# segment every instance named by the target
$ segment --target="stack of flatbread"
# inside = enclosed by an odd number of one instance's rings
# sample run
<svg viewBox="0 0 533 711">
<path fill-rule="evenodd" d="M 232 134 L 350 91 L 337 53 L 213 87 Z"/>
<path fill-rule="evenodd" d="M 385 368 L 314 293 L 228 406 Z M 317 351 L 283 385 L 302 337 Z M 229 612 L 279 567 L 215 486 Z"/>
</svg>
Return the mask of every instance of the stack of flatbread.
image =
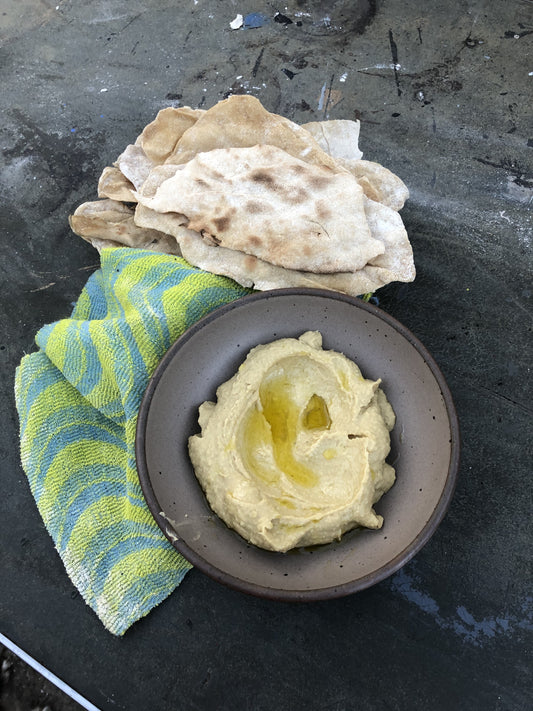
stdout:
<svg viewBox="0 0 533 711">
<path fill-rule="evenodd" d="M 241 95 L 229 97 L 208 110 L 165 107 L 111 166 L 104 169 L 98 184 L 98 201 L 81 204 L 70 218 L 71 229 L 99 249 L 110 246 L 126 246 L 182 255 L 189 263 L 213 273 L 230 277 L 242 285 L 262 290 L 294 286 L 306 286 L 332 289 L 355 296 L 372 291 L 392 281 L 413 281 L 415 274 L 412 249 L 399 212 L 409 194 L 400 178 L 379 164 L 364 160 L 358 147 L 359 121 L 339 120 L 309 123 L 301 126 L 266 110 L 255 97 Z"/>
</svg>

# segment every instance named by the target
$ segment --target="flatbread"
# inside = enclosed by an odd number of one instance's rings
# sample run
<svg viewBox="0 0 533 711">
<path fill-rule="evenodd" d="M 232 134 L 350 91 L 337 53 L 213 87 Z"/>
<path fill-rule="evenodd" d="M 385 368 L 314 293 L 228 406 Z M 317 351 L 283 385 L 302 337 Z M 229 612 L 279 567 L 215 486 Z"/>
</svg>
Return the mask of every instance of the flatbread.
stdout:
<svg viewBox="0 0 533 711">
<path fill-rule="evenodd" d="M 97 190 L 98 197 L 112 199 L 117 201 L 132 202 L 136 202 L 136 198 L 134 195 L 135 188 L 131 182 L 126 178 L 118 168 L 109 166 L 105 167 L 99 179 Z"/>
<path fill-rule="evenodd" d="M 243 285 L 265 290 L 298 285 L 325 288 L 355 295 L 375 290 L 392 281 L 413 281 L 415 274 L 412 250 L 399 212 L 409 194 L 402 180 L 381 165 L 362 159 L 358 144 L 360 123 L 346 120 L 313 122 L 301 126 L 266 110 L 256 98 L 242 94 L 222 101 L 206 111 L 187 107 L 163 109 L 112 165 L 104 168 L 98 184 L 99 201 L 82 204 L 69 219 L 73 230 L 100 250 L 110 246 L 126 246 L 183 255 L 191 264 L 214 273 L 228 276 Z"/>
<path fill-rule="evenodd" d="M 173 177 L 177 171 L 181 170 L 183 166 L 171 165 L 173 164 L 168 165 L 164 164 L 155 167 L 150 173 L 148 177 L 142 186 L 142 194 L 144 198 L 147 198 L 155 196 L 157 190 L 163 182 Z M 137 201 L 137 194 L 134 199 Z"/>
<path fill-rule="evenodd" d="M 341 164 L 354 175 L 362 186 L 366 195 L 371 198 L 397 211 L 401 210 L 409 196 L 409 190 L 403 181 L 395 174 L 380 164 L 375 162 L 364 160 L 348 160 L 340 159 Z M 362 181 L 366 181 L 370 188 L 364 186 Z"/>
<path fill-rule="evenodd" d="M 327 273 L 359 270 L 370 260 L 383 252 L 383 244 L 373 238 L 366 222 L 362 191 L 356 179 L 347 172 L 334 174 L 328 167 L 308 164 L 273 146 L 257 145 L 250 148 L 216 149 L 197 155 L 158 187 L 153 198 L 137 193 L 138 202 L 160 213 L 176 212 L 188 217 L 186 226 L 215 244 L 252 255 L 273 264 L 290 269 Z"/>
<path fill-rule="evenodd" d="M 356 272 L 346 272 L 327 274 L 318 274 L 302 270 L 286 269 L 244 253 L 211 244 L 202 238 L 200 234 L 185 227 L 182 216 L 172 213 L 161 214 L 139 204 L 135 213 L 135 222 L 146 229 L 156 226 L 175 237 L 180 246 L 183 257 L 192 264 L 209 272 L 230 277 L 243 286 L 263 290 L 292 287 L 310 287 L 331 289 L 354 296 L 374 291 L 392 281 L 412 281 L 415 276 L 412 251 L 406 231 L 398 214 L 389 208 L 364 198 L 365 213 L 383 247 L 383 253 Z"/>
<path fill-rule="evenodd" d="M 97 201 L 82 203 L 69 218 L 70 227 L 73 231 L 98 249 L 104 246 L 124 246 L 174 254 L 181 254 L 179 247 L 175 239 L 171 236 L 154 229 L 141 227 L 134 223 L 134 209 L 114 200 L 106 199 Z"/>
<path fill-rule="evenodd" d="M 357 160 L 361 159 L 363 154 L 358 147 L 360 128 L 360 122 L 349 120 L 328 120 L 330 121 L 310 122 L 301 126 L 312 135 L 323 150 L 335 159 Z"/>
<path fill-rule="evenodd" d="M 163 163 L 174 150 L 177 143 L 186 131 L 194 125 L 198 119 L 206 113 L 204 110 L 187 107 L 170 107 L 160 110 L 155 119 L 146 126 L 136 142 L 143 150 L 146 156 L 156 164 Z"/>
<path fill-rule="evenodd" d="M 139 190 L 147 178 L 150 172 L 156 164 L 146 154 L 141 146 L 135 145 L 128 145 L 124 151 L 118 158 L 114 165 L 118 168 L 128 181 L 132 183 L 136 190 Z"/>
<path fill-rule="evenodd" d="M 104 168 L 98 182 L 98 197 L 127 202 L 136 202 L 134 191 L 140 189 L 151 171 L 157 165 L 162 164 L 175 147 L 177 142 L 186 130 L 192 126 L 195 122 L 205 111 L 187 107 L 177 108 L 169 107 L 159 111 L 155 119 L 145 127 L 143 131 L 137 138 L 134 144 L 129 144 L 112 166 L 108 166 Z"/>
<path fill-rule="evenodd" d="M 268 112 L 256 98 L 248 95 L 239 95 L 230 97 L 218 103 L 203 114 L 182 136 L 165 162 L 177 164 L 187 163 L 199 153 L 221 148 L 245 148 L 260 144 L 278 147 L 290 155 L 314 165 L 326 166 L 339 173 L 346 170 L 321 148 L 310 133 L 297 124 L 281 116 Z"/>
</svg>

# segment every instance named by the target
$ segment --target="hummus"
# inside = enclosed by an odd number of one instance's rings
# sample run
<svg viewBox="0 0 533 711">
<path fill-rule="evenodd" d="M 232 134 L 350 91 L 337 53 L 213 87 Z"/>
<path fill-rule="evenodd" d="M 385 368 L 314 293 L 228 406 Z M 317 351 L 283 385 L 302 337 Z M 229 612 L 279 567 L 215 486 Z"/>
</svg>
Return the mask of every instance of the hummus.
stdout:
<svg viewBox="0 0 533 711">
<path fill-rule="evenodd" d="M 384 522 L 372 507 L 395 482 L 394 469 L 385 462 L 390 449 L 389 433 L 395 423 L 395 415 L 377 381 L 365 379 L 356 364 L 340 353 L 322 349 L 321 333 L 309 331 L 298 338 L 286 338 L 253 348 L 235 375 L 217 389 L 217 402 L 204 402 L 199 409 L 200 433 L 189 438 L 189 453 L 198 479 L 212 508 L 225 523 L 254 545 L 270 550 L 284 552 L 295 547 L 331 542 L 356 526 L 378 529 Z"/>
</svg>

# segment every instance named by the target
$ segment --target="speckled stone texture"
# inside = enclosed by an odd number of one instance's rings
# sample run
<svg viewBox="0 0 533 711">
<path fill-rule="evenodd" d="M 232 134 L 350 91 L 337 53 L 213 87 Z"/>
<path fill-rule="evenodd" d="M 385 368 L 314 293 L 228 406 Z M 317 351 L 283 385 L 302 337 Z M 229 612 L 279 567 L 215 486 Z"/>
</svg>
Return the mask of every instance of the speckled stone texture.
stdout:
<svg viewBox="0 0 533 711">
<path fill-rule="evenodd" d="M 0 436 L 2 491 L 0 505 L 0 631 L 103 711 L 125 709 L 296 709 L 523 710 L 532 707 L 531 442 L 531 233 L 533 126 L 531 121 L 533 4 L 526 0 L 456 2 L 431 0 L 290 1 L 278 8 L 262 0 L 247 6 L 229 1 L 113 0 L 0 0 L 1 166 L 0 333 L 1 392 L 6 414 Z M 164 106 L 208 107 L 232 93 L 251 93 L 269 109 L 299 122 L 335 118 L 360 118 L 363 157 L 384 163 L 408 184 L 412 196 L 402 212 L 413 246 L 418 274 L 412 285 L 391 284 L 377 293 L 380 306 L 411 329 L 433 353 L 452 390 L 462 429 L 462 460 L 457 490 L 447 517 L 422 551 L 398 573 L 373 588 L 336 601 L 293 605 L 261 600 L 226 589 L 193 570 L 178 590 L 120 640 L 111 636 L 77 595 L 39 518 L 18 459 L 18 426 L 12 393 L 14 370 L 40 325 L 65 316 L 99 260 L 96 251 L 70 232 L 67 217 L 80 202 L 95 199 L 98 175 Z M 229 26 L 239 13 L 244 17 L 239 30 Z"/>
</svg>

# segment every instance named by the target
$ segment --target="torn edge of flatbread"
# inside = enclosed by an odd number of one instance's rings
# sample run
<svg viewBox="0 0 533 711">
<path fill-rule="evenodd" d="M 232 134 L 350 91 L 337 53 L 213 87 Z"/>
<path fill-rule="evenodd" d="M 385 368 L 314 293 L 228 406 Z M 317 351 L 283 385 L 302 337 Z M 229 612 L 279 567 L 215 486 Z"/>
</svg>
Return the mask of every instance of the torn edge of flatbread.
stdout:
<svg viewBox="0 0 533 711">
<path fill-rule="evenodd" d="M 104 168 L 98 183 L 98 197 L 131 202 L 136 202 L 134 191 L 140 189 L 151 171 L 155 166 L 163 164 L 172 153 L 183 134 L 187 130 L 206 112 L 201 109 L 193 109 L 189 107 L 168 107 L 158 112 L 155 119 L 146 126 L 133 144 L 128 145 L 112 166 L 108 166 Z"/>
<path fill-rule="evenodd" d="M 145 228 L 136 224 L 134 220 L 135 209 L 115 200 L 106 199 L 98 201 L 86 202 L 79 206 L 69 218 L 69 223 L 73 232 L 91 244 L 100 251 L 103 246 L 117 246 L 144 249 L 178 255 L 182 255 L 179 246 L 175 238 L 171 235 L 152 228 Z"/>
<path fill-rule="evenodd" d="M 138 191 L 148 177 L 152 169 L 155 167 L 156 163 L 148 157 L 142 147 L 134 144 L 130 144 L 117 159 L 114 165 L 134 187 Z"/>
</svg>

